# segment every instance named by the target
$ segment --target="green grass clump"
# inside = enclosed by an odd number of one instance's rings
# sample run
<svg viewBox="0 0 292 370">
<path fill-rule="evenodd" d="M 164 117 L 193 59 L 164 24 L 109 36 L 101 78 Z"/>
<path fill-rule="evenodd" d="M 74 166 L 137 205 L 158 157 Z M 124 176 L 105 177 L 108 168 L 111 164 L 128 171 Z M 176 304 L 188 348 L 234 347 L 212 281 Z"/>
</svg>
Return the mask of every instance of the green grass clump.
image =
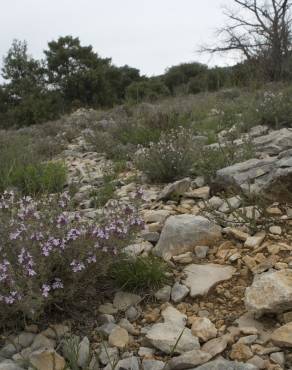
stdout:
<svg viewBox="0 0 292 370">
<path fill-rule="evenodd" d="M 115 283 L 119 288 L 137 292 L 144 292 L 153 291 L 158 289 L 166 283 L 168 282 L 167 271 L 167 266 L 165 262 L 160 259 L 152 257 L 139 257 L 135 259 L 123 259 L 113 265 L 111 272 L 113 278 Z"/>
<path fill-rule="evenodd" d="M 112 180 L 108 181 L 105 181 L 103 185 L 103 186 L 98 189 L 93 191 L 90 195 L 91 199 L 91 206 L 95 208 L 99 208 L 104 206 L 109 200 L 113 198 L 116 187 Z"/>
<path fill-rule="evenodd" d="M 62 191 L 66 182 L 67 172 L 66 168 L 64 164 L 60 162 L 51 162 L 47 163 L 42 163 L 28 164 L 27 166 L 20 168 L 13 172 L 13 175 L 11 179 L 11 184 L 16 187 L 24 194 L 35 195 L 47 193 L 57 193 Z"/>
<path fill-rule="evenodd" d="M 65 165 L 60 162 L 45 162 L 47 158 L 39 152 L 39 148 L 33 140 L 31 136 L 11 131 L 3 133 L 0 138 L 0 192 L 12 187 L 16 188 L 23 194 L 35 195 L 43 193 L 54 193 L 62 191 L 66 180 L 67 171 Z"/>
</svg>

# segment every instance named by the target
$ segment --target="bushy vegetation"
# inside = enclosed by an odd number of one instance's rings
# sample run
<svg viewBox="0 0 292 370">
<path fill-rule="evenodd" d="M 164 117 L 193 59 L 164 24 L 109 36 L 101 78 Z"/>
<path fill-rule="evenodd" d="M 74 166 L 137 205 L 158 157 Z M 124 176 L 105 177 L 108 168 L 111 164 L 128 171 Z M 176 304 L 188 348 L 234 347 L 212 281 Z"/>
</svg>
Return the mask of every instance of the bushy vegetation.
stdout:
<svg viewBox="0 0 292 370">
<path fill-rule="evenodd" d="M 169 182 L 189 175 L 195 159 L 195 145 L 192 131 L 181 127 L 176 130 L 172 130 L 167 133 L 163 133 L 157 143 L 150 143 L 148 147 L 140 147 L 136 155 L 136 164 L 139 169 L 144 172 L 151 181 L 156 182 Z"/>
<path fill-rule="evenodd" d="M 42 193 L 53 193 L 62 191 L 66 181 L 67 172 L 64 164 L 60 162 L 44 162 L 47 157 L 48 153 L 44 153 L 42 145 L 38 145 L 30 136 L 22 134 L 13 133 L 3 134 L 0 138 L 0 191 L 2 192 L 9 188 L 16 188 L 22 193 L 26 195 L 36 195 Z"/>
<path fill-rule="evenodd" d="M 16 187 L 24 194 L 32 195 L 56 193 L 61 192 L 64 188 L 65 182 L 66 184 L 67 173 L 65 165 L 61 162 L 51 162 L 47 163 L 42 163 L 30 164 L 17 170 L 13 171 L 11 181 L 11 185 Z"/>
<path fill-rule="evenodd" d="M 18 197 L 12 192 L 4 192 L 0 197 L 0 241 L 1 249 L 0 272 L 0 296 L 1 306 L 0 311 L 1 319 L 6 318 L 12 319 L 15 314 L 22 314 L 32 318 L 44 312 L 45 308 L 55 303 L 61 303 L 82 297 L 86 299 L 86 293 L 98 287 L 99 279 L 119 254 L 122 247 L 128 244 L 143 224 L 136 212 L 135 208 L 115 203 L 112 208 L 108 208 L 106 216 L 97 224 L 87 223 L 81 220 L 78 213 L 70 212 L 70 198 L 67 193 L 63 193 L 58 196 L 49 196 L 36 200 L 29 197 Z"/>
<path fill-rule="evenodd" d="M 248 160 L 254 156 L 254 150 L 252 144 L 248 141 L 244 143 L 240 146 L 235 143 L 231 141 L 221 145 L 214 147 L 208 147 L 202 148 L 197 152 L 197 156 L 194 162 L 194 171 L 197 175 L 204 176 L 207 181 L 212 181 L 216 174 L 217 170 L 218 170 L 231 165 Z"/>
<path fill-rule="evenodd" d="M 164 284 L 168 282 L 167 271 L 167 266 L 165 262 L 160 259 L 152 257 L 138 257 L 134 259 L 123 259 L 114 264 L 111 271 L 112 278 L 114 279 L 115 283 L 119 288 L 137 292 L 152 292 L 160 288 Z"/>
</svg>

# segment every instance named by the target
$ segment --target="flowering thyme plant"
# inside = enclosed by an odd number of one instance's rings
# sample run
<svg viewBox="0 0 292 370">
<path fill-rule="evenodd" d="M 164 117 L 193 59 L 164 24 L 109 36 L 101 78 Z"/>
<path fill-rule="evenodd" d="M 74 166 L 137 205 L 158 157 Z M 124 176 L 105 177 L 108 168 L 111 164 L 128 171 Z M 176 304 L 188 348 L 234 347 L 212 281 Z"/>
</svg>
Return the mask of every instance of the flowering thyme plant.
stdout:
<svg viewBox="0 0 292 370">
<path fill-rule="evenodd" d="M 195 159 L 195 146 L 193 137 L 194 137 L 192 130 L 181 127 L 177 127 L 179 128 L 171 130 L 169 132 L 161 134 L 160 139 L 157 143 L 150 143 L 148 147 L 140 147 L 136 155 L 136 164 L 138 168 L 146 174 L 151 181 L 156 182 L 169 182 L 189 175 Z"/>
<path fill-rule="evenodd" d="M 99 277 L 106 266 L 106 262 L 118 255 L 122 247 L 127 245 L 143 224 L 134 207 L 117 203 L 109 207 L 104 217 L 97 223 L 83 221 L 79 214 L 71 211 L 69 194 L 65 193 L 55 196 L 49 196 L 36 200 L 30 197 L 18 197 L 12 192 L 4 192 L 0 197 L 0 313 L 2 317 L 8 312 L 21 312 L 27 315 L 32 316 L 42 312 L 48 304 L 56 302 L 62 303 L 64 299 L 73 298 L 82 291 L 83 295 L 89 290 L 96 287 Z"/>
</svg>

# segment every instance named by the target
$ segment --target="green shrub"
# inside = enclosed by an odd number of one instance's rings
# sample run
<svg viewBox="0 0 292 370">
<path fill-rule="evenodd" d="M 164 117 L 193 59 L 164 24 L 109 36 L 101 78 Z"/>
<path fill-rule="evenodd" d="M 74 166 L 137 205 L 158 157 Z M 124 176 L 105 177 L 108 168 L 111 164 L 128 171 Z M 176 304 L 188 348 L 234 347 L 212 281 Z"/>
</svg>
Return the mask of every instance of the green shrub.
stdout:
<svg viewBox="0 0 292 370">
<path fill-rule="evenodd" d="M 196 161 L 194 165 L 194 169 L 197 175 L 204 176 L 206 179 L 211 180 L 215 177 L 217 170 L 218 170 L 231 165 L 248 160 L 254 156 L 254 150 L 252 145 L 250 142 L 246 142 L 241 146 L 239 146 L 233 142 L 229 142 L 225 144 L 218 147 L 205 147 L 198 151 L 198 155 Z"/>
<path fill-rule="evenodd" d="M 265 91 L 262 96 L 261 96 L 257 106 L 257 111 L 259 123 L 267 125 L 277 129 L 283 126 L 287 125 L 291 125 L 292 121 L 292 102 L 291 91 L 275 92 L 269 91 Z"/>
<path fill-rule="evenodd" d="M 142 101 L 154 101 L 165 96 L 169 95 L 169 90 L 167 86 L 163 82 L 156 78 L 151 78 L 144 81 L 134 82 L 126 88 L 126 100 L 132 103 L 139 103 Z"/>
<path fill-rule="evenodd" d="M 117 286 L 122 289 L 139 292 L 153 291 L 158 289 L 168 281 L 167 273 L 167 266 L 165 262 L 160 259 L 152 257 L 139 257 L 135 259 L 123 259 L 112 266 L 111 274 L 114 281 Z"/>
<path fill-rule="evenodd" d="M 156 143 L 152 143 L 147 147 L 141 147 L 136 156 L 136 162 L 137 168 L 144 172 L 152 182 L 169 182 L 180 178 L 189 175 L 195 159 L 195 144 L 193 138 L 193 132 L 189 129 L 180 128 L 176 130 L 172 130 L 168 133 L 162 133 L 160 140 Z"/>
<path fill-rule="evenodd" d="M 64 164 L 60 162 L 50 162 L 48 163 L 44 163 L 28 164 L 27 166 L 17 169 L 17 171 L 14 171 L 11 180 L 11 184 L 16 187 L 24 194 L 34 195 L 46 193 L 54 193 L 61 192 L 65 186 L 67 172 Z"/>
</svg>

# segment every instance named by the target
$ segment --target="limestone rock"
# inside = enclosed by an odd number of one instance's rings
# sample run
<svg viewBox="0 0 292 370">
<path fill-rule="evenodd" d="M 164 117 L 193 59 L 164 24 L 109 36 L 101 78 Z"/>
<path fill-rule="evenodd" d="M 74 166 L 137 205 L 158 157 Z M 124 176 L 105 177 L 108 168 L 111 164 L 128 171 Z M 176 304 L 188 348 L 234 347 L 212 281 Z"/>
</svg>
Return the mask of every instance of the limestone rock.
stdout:
<svg viewBox="0 0 292 370">
<path fill-rule="evenodd" d="M 257 370 L 259 369 L 255 366 L 251 364 L 247 364 L 240 362 L 233 361 L 228 361 L 222 358 L 212 361 L 207 363 L 196 368 L 196 370 Z"/>
<path fill-rule="evenodd" d="M 201 259 L 206 258 L 207 254 L 208 254 L 209 248 L 208 246 L 196 246 L 195 249 L 195 253 L 196 257 Z"/>
<path fill-rule="evenodd" d="M 228 338 L 225 336 L 220 336 L 222 337 L 215 338 L 210 340 L 203 345 L 202 350 L 209 353 L 212 357 L 214 357 L 219 354 L 223 352 L 226 348 L 228 344 Z"/>
<path fill-rule="evenodd" d="M 5 360 L 0 363 L 0 370 L 24 370 L 23 368 L 13 361 L 11 360 Z"/>
<path fill-rule="evenodd" d="M 186 326 L 187 320 L 187 316 L 184 314 L 183 314 L 175 308 L 171 306 L 168 306 L 167 308 L 163 310 L 161 314 L 163 318 L 165 323 L 169 323 L 169 324 L 177 326 L 182 328 Z"/>
<path fill-rule="evenodd" d="M 271 339 L 273 343 L 277 346 L 282 347 L 292 347 L 292 322 L 289 323 L 275 330 L 271 336 Z"/>
<path fill-rule="evenodd" d="M 232 349 L 229 355 L 230 358 L 234 360 L 240 361 L 244 361 L 244 362 L 251 358 L 253 355 L 253 353 L 250 348 L 246 345 L 242 343 L 235 343 L 232 347 Z"/>
<path fill-rule="evenodd" d="M 129 341 L 129 336 L 127 330 L 118 326 L 110 333 L 108 340 L 110 345 L 118 348 L 123 349 L 128 345 Z"/>
<path fill-rule="evenodd" d="M 194 349 L 198 349 L 200 346 L 198 339 L 192 335 L 190 329 L 177 326 L 170 323 L 159 323 L 153 325 L 147 333 L 146 337 L 148 340 L 154 347 L 167 354 L 170 354 L 177 342 L 175 350 L 176 353 L 183 353 Z M 178 337 L 180 339 L 178 342 Z"/>
<path fill-rule="evenodd" d="M 78 357 L 77 362 L 80 368 L 86 368 L 87 365 L 88 367 L 90 355 L 90 343 L 88 338 L 86 337 L 85 336 L 79 344 L 78 349 Z"/>
<path fill-rule="evenodd" d="M 234 210 L 238 209 L 241 205 L 242 201 L 239 196 L 236 196 L 226 199 L 220 207 L 219 210 L 219 212 L 226 213 L 230 213 Z"/>
<path fill-rule="evenodd" d="M 170 300 L 171 290 L 172 289 L 171 286 L 167 285 L 159 289 L 155 294 L 155 298 L 160 301 L 164 302 L 168 302 Z"/>
<path fill-rule="evenodd" d="M 32 344 L 31 345 L 31 349 L 34 351 L 40 349 L 54 349 L 56 342 L 52 339 L 50 339 L 45 336 L 41 334 L 39 334 L 35 336 L 35 337 Z"/>
<path fill-rule="evenodd" d="M 205 363 L 211 359 L 211 355 L 205 352 L 198 349 L 197 349 L 190 351 L 183 354 L 177 357 L 172 358 L 167 364 L 165 368 L 165 370 L 181 370 L 190 369 L 194 367 L 202 364 Z"/>
<path fill-rule="evenodd" d="M 221 228 L 216 224 L 201 216 L 197 216 L 184 214 L 182 215 L 174 216 L 170 216 L 163 227 L 161 235 L 157 245 L 153 250 L 155 254 L 162 257 L 167 260 L 174 256 L 193 250 L 198 245 L 210 245 L 221 238 Z"/>
<path fill-rule="evenodd" d="M 134 258 L 140 255 L 144 252 L 146 253 L 150 251 L 153 247 L 153 246 L 150 242 L 146 241 L 143 242 L 129 245 L 122 250 L 129 256 Z"/>
<path fill-rule="evenodd" d="M 36 335 L 32 333 L 24 332 L 22 332 L 13 339 L 13 343 L 17 344 L 15 345 L 19 345 L 23 348 L 29 347 L 32 343 Z"/>
<path fill-rule="evenodd" d="M 166 200 L 171 198 L 174 197 L 182 195 L 189 189 L 191 185 L 191 181 L 188 177 L 184 179 L 180 180 L 166 186 L 159 195 L 157 199 L 158 200 Z"/>
<path fill-rule="evenodd" d="M 284 128 L 282 129 L 273 131 L 266 135 L 260 136 L 254 139 L 253 142 L 257 148 L 260 152 L 264 152 L 270 155 L 276 155 L 291 148 L 292 146 L 292 132 L 291 128 Z"/>
<path fill-rule="evenodd" d="M 124 292 L 120 291 L 122 292 L 118 292 L 115 294 L 113 303 L 114 307 L 121 311 L 123 311 L 127 310 L 130 306 L 134 306 L 140 302 L 141 301 L 141 297 L 138 295 L 132 293 Z"/>
<path fill-rule="evenodd" d="M 137 357 L 133 356 L 121 360 L 118 362 L 115 368 L 115 370 L 139 370 L 140 368 L 140 361 Z M 111 367 L 108 369 L 112 369 L 112 365 Z"/>
<path fill-rule="evenodd" d="M 285 152 L 280 153 L 278 157 L 270 157 L 263 159 L 253 159 L 224 168 L 217 171 L 215 179 L 212 186 L 214 191 L 229 189 L 232 187 L 236 190 L 243 191 L 247 193 L 257 194 L 261 193 L 274 199 L 277 198 L 285 199 L 291 193 L 292 163 L 292 154 L 289 150 Z"/>
<path fill-rule="evenodd" d="M 32 352 L 30 356 L 29 355 L 29 360 L 31 364 L 35 369 L 40 370 L 62 370 L 65 368 L 66 364 L 64 358 L 59 355 L 55 350 L 50 349 L 48 350 L 40 350 Z"/>
<path fill-rule="evenodd" d="M 142 362 L 142 366 L 143 370 L 164 370 L 165 363 L 161 361 L 149 359 L 144 359 Z"/>
<path fill-rule="evenodd" d="M 205 186 L 205 187 L 198 188 L 191 191 L 185 193 L 184 196 L 188 197 L 189 198 L 201 199 L 205 200 L 209 199 L 210 193 L 210 188 L 209 186 Z"/>
<path fill-rule="evenodd" d="M 166 219 L 171 213 L 170 211 L 166 210 L 149 210 L 144 213 L 144 219 L 146 223 L 154 223 L 158 222 L 159 223 L 163 223 Z"/>
<path fill-rule="evenodd" d="M 245 296 L 245 304 L 247 309 L 259 315 L 266 313 L 280 313 L 292 309 L 292 270 L 288 269 L 274 272 L 267 272 L 257 276 L 256 275 L 251 286 L 246 289 Z"/>
<path fill-rule="evenodd" d="M 266 233 L 264 231 L 260 231 L 262 232 L 259 232 L 253 236 L 249 236 L 246 240 L 244 246 L 245 244 L 245 247 L 255 248 L 259 247 L 264 240 L 266 236 Z"/>
<path fill-rule="evenodd" d="M 105 341 L 104 343 L 101 347 L 98 357 L 100 361 L 103 365 L 107 365 L 109 362 L 114 363 L 116 363 L 119 358 L 119 351 L 117 348 L 113 347 L 109 347 L 107 343 Z"/>
<path fill-rule="evenodd" d="M 193 320 L 191 329 L 194 336 L 196 336 L 204 342 L 208 341 L 208 340 L 216 337 L 217 335 L 217 330 L 214 324 L 207 318 L 204 318 L 198 317 Z"/>
<path fill-rule="evenodd" d="M 173 258 L 172 258 L 175 263 L 186 264 L 188 264 L 192 262 L 193 260 L 193 253 L 191 252 L 186 252 L 188 253 L 181 254 L 177 256 L 173 256 Z"/>
<path fill-rule="evenodd" d="M 190 288 L 190 296 L 192 297 L 201 296 L 207 294 L 210 289 L 217 284 L 225 280 L 229 280 L 233 275 L 236 271 L 234 267 L 230 266 L 225 266 L 216 264 L 212 264 L 200 265 L 193 264 L 188 266 L 183 270 L 187 277 L 184 284 Z"/>
<path fill-rule="evenodd" d="M 182 301 L 189 293 L 189 289 L 184 285 L 180 284 L 181 283 L 176 282 L 172 288 L 171 293 L 171 298 L 174 303 L 178 303 Z"/>
</svg>

